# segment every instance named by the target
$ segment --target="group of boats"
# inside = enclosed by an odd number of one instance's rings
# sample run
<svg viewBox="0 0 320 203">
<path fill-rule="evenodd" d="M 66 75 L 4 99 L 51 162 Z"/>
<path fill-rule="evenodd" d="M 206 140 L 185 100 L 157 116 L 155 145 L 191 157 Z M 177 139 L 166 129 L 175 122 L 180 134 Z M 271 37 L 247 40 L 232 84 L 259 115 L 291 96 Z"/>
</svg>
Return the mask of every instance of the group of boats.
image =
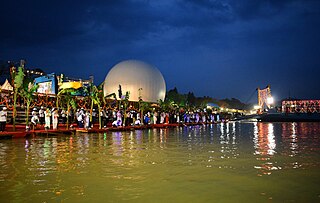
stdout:
<svg viewBox="0 0 320 203">
<path fill-rule="evenodd" d="M 169 128 L 181 126 L 187 126 L 204 125 L 204 123 L 175 123 L 161 124 L 139 125 L 126 126 L 112 127 L 112 126 L 105 128 L 99 129 L 97 125 L 92 128 L 88 128 L 90 129 L 83 128 L 71 127 L 67 129 L 66 128 L 65 126 L 61 126 L 57 129 L 53 130 L 54 129 L 49 129 L 49 130 L 41 128 L 41 129 L 32 130 L 28 131 L 22 130 L 22 126 L 19 126 L 17 130 L 15 131 L 11 131 L 0 132 L 0 138 L 20 138 L 32 136 L 48 136 L 65 135 L 69 135 L 77 133 L 101 133 L 116 131 L 122 131 L 139 130 L 155 128 Z M 214 124 L 210 122 L 205 124 Z"/>
</svg>

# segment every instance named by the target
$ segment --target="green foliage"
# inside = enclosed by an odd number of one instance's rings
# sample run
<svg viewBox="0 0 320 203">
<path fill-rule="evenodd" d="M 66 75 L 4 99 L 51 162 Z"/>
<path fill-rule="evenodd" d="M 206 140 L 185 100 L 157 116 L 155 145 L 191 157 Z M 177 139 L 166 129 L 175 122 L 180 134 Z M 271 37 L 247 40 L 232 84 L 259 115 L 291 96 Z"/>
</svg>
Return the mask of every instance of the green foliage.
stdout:
<svg viewBox="0 0 320 203">
<path fill-rule="evenodd" d="M 220 100 L 212 98 L 207 96 L 201 97 L 196 97 L 193 92 L 189 92 L 186 94 L 180 94 L 176 88 L 173 89 L 168 91 L 164 103 L 163 101 L 159 101 L 160 108 L 167 111 L 171 109 L 175 109 L 178 107 L 182 107 L 189 110 L 194 110 L 198 108 L 206 108 L 207 103 L 215 103 L 219 105 L 221 107 L 239 109 L 248 109 L 249 105 L 243 103 L 239 100 L 234 98 L 230 99 L 226 99 Z"/>
<path fill-rule="evenodd" d="M 71 107 L 74 109 L 78 108 L 77 107 L 76 103 L 74 99 L 73 98 L 70 102 Z"/>
<path fill-rule="evenodd" d="M 223 99 L 217 102 L 217 104 L 227 108 L 242 109 L 248 109 L 250 106 L 247 104 L 242 103 L 241 101 L 235 98 L 230 98 L 232 99 L 225 98 L 227 99 Z"/>
<path fill-rule="evenodd" d="M 150 103 L 142 101 L 140 105 L 140 109 L 142 112 L 146 111 L 150 109 Z"/>
<path fill-rule="evenodd" d="M 17 71 L 15 75 L 14 73 L 14 89 L 17 91 L 19 91 L 20 88 L 23 84 L 24 79 L 25 75 L 24 72 L 24 68 L 22 67 L 18 67 L 18 71 Z"/>
<path fill-rule="evenodd" d="M 124 109 L 126 109 L 129 103 L 130 92 L 127 91 L 125 96 L 123 100 Z"/>
<path fill-rule="evenodd" d="M 36 85 L 32 82 L 27 83 L 28 79 L 26 78 L 25 77 L 22 87 L 20 89 L 19 94 L 21 97 L 25 99 L 26 103 L 26 125 L 30 124 L 29 123 L 29 111 L 30 105 L 34 98 L 34 94 L 38 88 L 38 85 Z"/>
<path fill-rule="evenodd" d="M 185 106 L 187 102 L 187 98 L 186 95 L 179 94 L 179 93 L 176 87 L 174 89 L 170 90 L 167 92 L 165 102 L 173 102 L 179 106 L 183 107 Z"/>
<path fill-rule="evenodd" d="M 24 73 L 24 68 L 23 64 L 18 68 L 18 72 L 14 72 L 13 74 L 14 82 L 13 86 L 14 88 L 14 94 L 13 103 L 14 101 L 13 108 L 13 129 L 15 132 L 16 116 L 16 104 L 17 96 L 23 84 L 25 74 Z"/>
<path fill-rule="evenodd" d="M 21 96 L 28 101 L 32 101 L 34 98 L 34 94 L 37 90 L 39 86 L 37 84 L 35 85 L 34 83 L 30 82 L 28 83 L 23 83 L 23 85 L 20 90 L 19 93 L 20 97 Z"/>
<path fill-rule="evenodd" d="M 72 108 L 76 109 L 76 103 L 74 97 L 75 96 L 72 96 L 73 91 L 74 93 L 74 88 L 65 88 L 67 89 L 63 89 L 58 92 L 57 97 L 59 97 L 60 98 L 62 102 L 62 106 L 65 105 L 71 105 L 72 107 Z"/>
<path fill-rule="evenodd" d="M 66 88 L 68 89 L 63 89 L 58 92 L 57 97 L 60 98 L 63 107 L 65 104 L 67 108 L 67 112 L 68 114 L 70 110 L 70 106 L 72 109 L 76 109 L 77 108 L 76 104 L 76 100 L 75 100 L 74 96 L 72 96 L 73 91 L 74 93 L 74 88 Z M 66 124 L 67 130 L 69 127 L 69 116 L 67 116 L 67 126 Z"/>
</svg>

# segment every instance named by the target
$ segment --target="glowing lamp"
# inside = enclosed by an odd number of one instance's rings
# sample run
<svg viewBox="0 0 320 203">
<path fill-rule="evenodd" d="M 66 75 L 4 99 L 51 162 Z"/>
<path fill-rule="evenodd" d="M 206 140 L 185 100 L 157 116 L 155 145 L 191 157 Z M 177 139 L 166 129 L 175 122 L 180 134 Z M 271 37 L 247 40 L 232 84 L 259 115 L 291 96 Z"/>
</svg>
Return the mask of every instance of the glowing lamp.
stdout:
<svg viewBox="0 0 320 203">
<path fill-rule="evenodd" d="M 268 97 L 267 100 L 267 102 L 269 105 L 274 103 L 274 101 L 273 97 Z"/>
</svg>

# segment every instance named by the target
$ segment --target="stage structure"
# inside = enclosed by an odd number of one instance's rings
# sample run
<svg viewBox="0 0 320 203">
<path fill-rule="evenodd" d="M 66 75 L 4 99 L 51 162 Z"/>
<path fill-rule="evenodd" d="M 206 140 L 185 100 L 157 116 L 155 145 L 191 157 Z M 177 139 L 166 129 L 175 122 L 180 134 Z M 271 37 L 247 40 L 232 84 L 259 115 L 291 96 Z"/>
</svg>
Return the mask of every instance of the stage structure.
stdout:
<svg viewBox="0 0 320 203">
<path fill-rule="evenodd" d="M 270 85 L 267 86 L 267 87 L 263 89 L 257 88 L 258 96 L 258 105 L 261 110 L 269 109 L 271 108 L 271 104 L 273 104 L 273 98 L 271 94 Z"/>
</svg>

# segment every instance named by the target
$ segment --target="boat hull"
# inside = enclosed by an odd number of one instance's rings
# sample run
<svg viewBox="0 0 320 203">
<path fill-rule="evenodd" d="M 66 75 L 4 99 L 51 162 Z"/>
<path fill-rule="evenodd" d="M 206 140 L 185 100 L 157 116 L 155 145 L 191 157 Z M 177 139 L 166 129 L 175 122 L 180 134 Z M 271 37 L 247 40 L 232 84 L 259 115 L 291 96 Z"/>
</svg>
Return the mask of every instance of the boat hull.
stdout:
<svg viewBox="0 0 320 203">
<path fill-rule="evenodd" d="M 320 122 L 320 114 L 318 113 L 310 113 L 312 114 L 304 113 L 299 113 L 301 114 L 295 113 L 287 113 L 289 114 L 281 113 L 271 113 L 269 114 L 263 114 L 258 117 L 257 120 L 263 122 Z"/>
</svg>

